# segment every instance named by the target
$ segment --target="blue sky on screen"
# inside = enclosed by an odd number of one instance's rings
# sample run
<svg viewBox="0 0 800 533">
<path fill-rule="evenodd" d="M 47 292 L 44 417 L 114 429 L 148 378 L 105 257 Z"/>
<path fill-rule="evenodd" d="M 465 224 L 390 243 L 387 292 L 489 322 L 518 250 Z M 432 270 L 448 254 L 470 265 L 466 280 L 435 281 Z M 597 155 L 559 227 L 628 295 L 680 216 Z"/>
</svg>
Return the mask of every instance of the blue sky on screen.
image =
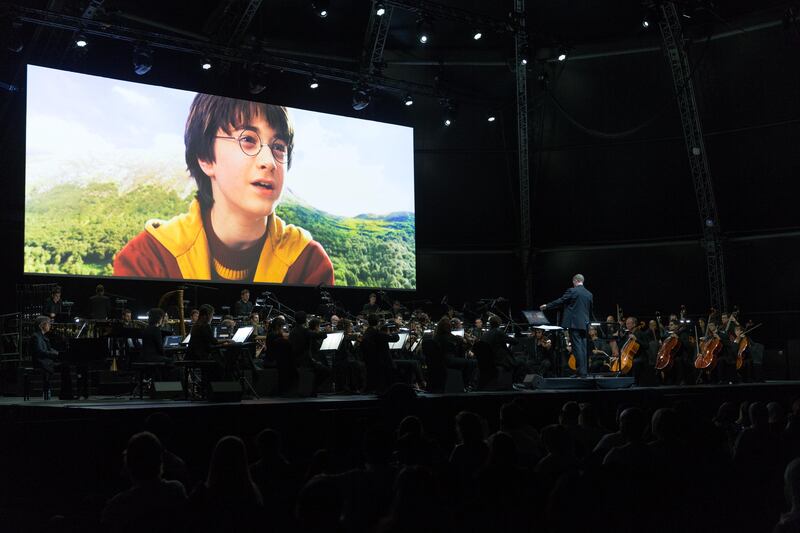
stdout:
<svg viewBox="0 0 800 533">
<path fill-rule="evenodd" d="M 111 173 L 133 160 L 147 159 L 154 164 L 184 165 L 183 129 L 190 104 L 196 93 L 45 68 L 31 65 L 28 69 L 26 148 L 28 157 L 61 162 L 64 166 L 95 165 Z M 413 129 L 406 127 L 291 108 L 290 113 L 295 126 L 295 150 L 292 168 L 287 174 L 287 185 L 296 195 L 316 208 L 336 215 L 351 216 L 363 213 L 383 214 L 395 211 L 414 211 L 413 153 Z"/>
</svg>

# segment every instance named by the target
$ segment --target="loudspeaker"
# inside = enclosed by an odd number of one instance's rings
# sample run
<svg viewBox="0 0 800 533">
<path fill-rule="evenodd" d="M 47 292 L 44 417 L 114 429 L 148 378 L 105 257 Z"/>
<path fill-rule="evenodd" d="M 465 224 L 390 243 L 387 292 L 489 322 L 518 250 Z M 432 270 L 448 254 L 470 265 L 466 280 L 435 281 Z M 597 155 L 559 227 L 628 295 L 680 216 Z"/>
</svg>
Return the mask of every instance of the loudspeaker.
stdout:
<svg viewBox="0 0 800 533">
<path fill-rule="evenodd" d="M 541 375 L 537 374 L 526 374 L 523 380 L 523 384 L 524 388 L 529 389 L 536 389 L 540 387 L 544 379 Z"/>
<path fill-rule="evenodd" d="M 153 399 L 173 399 L 182 397 L 184 393 L 182 382 L 178 381 L 154 381 L 152 384 L 152 388 L 149 396 Z"/>
<path fill-rule="evenodd" d="M 461 370 L 448 368 L 447 370 L 444 393 L 463 393 L 465 388 L 463 380 L 463 375 Z"/>
<path fill-rule="evenodd" d="M 242 397 L 242 389 L 241 384 L 237 381 L 219 381 L 215 382 L 210 382 L 209 385 L 208 400 L 212 402 L 240 402 Z"/>
<path fill-rule="evenodd" d="M 274 368 L 268 368 L 255 371 L 255 382 L 254 386 L 257 394 L 260 397 L 264 397 L 277 395 L 278 391 L 278 371 Z"/>
</svg>

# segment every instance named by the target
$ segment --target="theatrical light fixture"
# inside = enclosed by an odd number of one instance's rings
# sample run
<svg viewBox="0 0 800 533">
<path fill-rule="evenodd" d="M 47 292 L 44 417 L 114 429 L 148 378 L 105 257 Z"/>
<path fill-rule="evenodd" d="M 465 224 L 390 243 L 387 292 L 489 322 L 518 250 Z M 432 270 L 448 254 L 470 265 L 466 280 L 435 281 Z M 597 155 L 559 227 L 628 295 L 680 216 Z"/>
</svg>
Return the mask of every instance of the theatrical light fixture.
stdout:
<svg viewBox="0 0 800 533">
<path fill-rule="evenodd" d="M 79 48 L 84 48 L 88 45 L 88 41 L 85 36 L 81 33 L 80 33 L 76 36 L 75 41 L 75 45 Z"/>
<path fill-rule="evenodd" d="M 414 102 L 412 96 L 409 94 L 405 96 L 404 103 L 405 106 L 409 106 L 413 105 Z"/>
<path fill-rule="evenodd" d="M 493 113 L 489 113 L 487 116 L 487 122 L 489 122 L 491 123 L 496 121 L 496 115 Z"/>
<path fill-rule="evenodd" d="M 650 23 L 648 19 L 646 18 L 644 18 L 641 24 L 644 29 L 648 29 L 650 27 Z"/>
<path fill-rule="evenodd" d="M 417 38 L 419 43 L 423 44 L 427 44 L 431 36 L 432 32 L 432 26 L 430 22 L 426 19 L 420 19 L 417 23 Z"/>
<path fill-rule="evenodd" d="M 147 74 L 152 69 L 152 62 L 153 50 L 145 43 L 139 43 L 134 47 L 132 59 L 135 73 L 140 76 Z"/>
<path fill-rule="evenodd" d="M 528 46 L 524 45 L 520 47 L 519 52 L 518 60 L 521 66 L 526 66 L 528 62 Z"/>
<path fill-rule="evenodd" d="M 251 94 L 256 95 L 262 93 L 266 89 L 267 85 L 267 80 L 265 75 L 257 70 L 253 69 L 250 73 L 248 80 L 248 90 Z"/>
<path fill-rule="evenodd" d="M 364 86 L 354 86 L 353 92 L 352 103 L 353 110 L 360 111 L 364 109 L 370 104 L 371 99 L 368 88 Z"/>
<path fill-rule="evenodd" d="M 309 81 L 309 88 L 311 89 L 315 89 L 319 87 L 319 83 L 316 77 L 312 76 Z"/>
<path fill-rule="evenodd" d="M 562 62 L 566 60 L 567 58 L 566 50 L 562 49 L 559 51 L 559 55 L 557 57 L 558 61 Z"/>
<path fill-rule="evenodd" d="M 212 64 L 209 58 L 203 58 L 201 64 L 201 68 L 206 71 L 211 69 L 212 68 Z"/>
<path fill-rule="evenodd" d="M 329 6 L 329 2 L 326 0 L 317 0 L 311 4 L 316 14 L 321 18 L 326 18 L 330 12 L 328 10 Z"/>
<path fill-rule="evenodd" d="M 479 30 L 475 30 L 473 33 L 473 40 L 475 40 L 476 41 L 481 39 L 482 37 L 482 32 Z"/>
<path fill-rule="evenodd" d="M 449 127 L 452 123 L 452 121 L 449 117 L 445 117 L 443 123 L 445 127 Z"/>
<path fill-rule="evenodd" d="M 377 16 L 382 16 L 384 15 L 386 11 L 385 6 L 383 3 L 379 2 L 376 5 L 376 10 L 375 12 Z"/>
</svg>

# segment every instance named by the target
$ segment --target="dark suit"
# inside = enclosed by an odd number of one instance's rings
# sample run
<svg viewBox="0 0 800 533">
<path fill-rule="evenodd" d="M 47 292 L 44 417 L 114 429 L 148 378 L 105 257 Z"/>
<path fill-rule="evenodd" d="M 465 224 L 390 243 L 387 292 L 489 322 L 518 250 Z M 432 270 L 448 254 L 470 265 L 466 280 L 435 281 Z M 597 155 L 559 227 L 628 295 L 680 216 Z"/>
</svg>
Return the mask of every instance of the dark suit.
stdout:
<svg viewBox="0 0 800 533">
<path fill-rule="evenodd" d="M 366 391 L 381 393 L 387 390 L 394 382 L 395 363 L 392 358 L 389 348 L 389 343 L 398 341 L 400 336 L 396 333 L 391 334 L 378 331 L 375 327 L 369 327 L 364 334 L 361 345 L 361 349 L 366 367 Z"/>
<path fill-rule="evenodd" d="M 58 357 L 58 351 L 51 347 L 49 339 L 39 329 L 33 333 L 30 339 L 30 355 L 32 360 L 35 365 L 43 369 L 50 374 L 55 373 L 55 365 L 54 358 Z"/>
<path fill-rule="evenodd" d="M 583 377 L 587 375 L 587 328 L 592 316 L 593 295 L 582 284 L 569 289 L 559 298 L 547 304 L 545 309 L 563 307 L 563 314 L 560 326 L 568 330 L 576 361 L 577 374 Z"/>
<path fill-rule="evenodd" d="M 315 392 L 327 381 L 331 374 L 330 369 L 314 358 L 314 353 L 319 353 L 319 342 L 328 336 L 325 332 L 309 330 L 305 325 L 298 325 L 293 326 L 289 336 L 289 342 L 291 346 L 295 368 L 308 368 L 312 370 L 314 374 L 314 390 Z"/>
<path fill-rule="evenodd" d="M 109 297 L 99 294 L 90 297 L 90 318 L 100 320 L 104 320 L 109 317 L 111 309 L 111 303 Z"/>
<path fill-rule="evenodd" d="M 253 303 L 249 300 L 246 302 L 240 299 L 234 303 L 233 310 L 233 315 L 239 317 L 244 316 L 248 316 L 252 313 L 253 307 Z"/>
</svg>

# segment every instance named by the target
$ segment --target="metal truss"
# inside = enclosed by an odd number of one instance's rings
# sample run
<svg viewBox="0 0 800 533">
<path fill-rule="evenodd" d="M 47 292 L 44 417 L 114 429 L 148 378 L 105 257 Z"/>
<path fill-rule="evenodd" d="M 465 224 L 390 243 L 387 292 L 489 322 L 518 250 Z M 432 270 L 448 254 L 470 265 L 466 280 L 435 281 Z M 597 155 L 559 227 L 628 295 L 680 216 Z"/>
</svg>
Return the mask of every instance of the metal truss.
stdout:
<svg viewBox="0 0 800 533">
<path fill-rule="evenodd" d="M 711 305 L 719 310 L 727 309 L 727 299 L 723 253 L 718 215 L 712 184 L 710 171 L 692 79 L 692 74 L 684 40 L 679 14 L 674 3 L 668 1 L 659 4 L 660 15 L 659 24 L 666 56 L 671 69 L 680 116 L 702 228 L 702 242 L 705 252 Z"/>
<path fill-rule="evenodd" d="M 525 301 L 528 306 L 532 305 L 533 295 L 533 283 L 531 269 L 531 225 L 530 202 L 529 149 L 528 122 L 527 64 L 523 64 L 523 59 L 527 59 L 527 34 L 525 30 L 524 0 L 514 0 L 514 11 L 517 16 L 519 26 L 514 34 L 515 44 L 515 61 L 517 120 L 518 164 L 520 223 L 520 255 L 525 294 Z"/>
<path fill-rule="evenodd" d="M 515 31 L 515 27 L 508 22 L 487 17 L 473 13 L 467 10 L 462 9 L 424 0 L 385 0 L 383 5 L 400 8 L 417 14 L 420 16 L 450 20 L 466 24 L 475 28 L 479 28 L 483 31 L 492 31 L 498 33 L 509 33 Z"/>
<path fill-rule="evenodd" d="M 380 73 L 383 67 L 383 54 L 390 27 L 393 8 L 391 5 L 385 6 L 385 13 L 381 16 L 376 15 L 376 1 L 373 0 L 370 17 L 365 35 L 364 45 L 362 49 L 362 57 L 360 67 L 361 72 L 369 74 Z"/>
</svg>

